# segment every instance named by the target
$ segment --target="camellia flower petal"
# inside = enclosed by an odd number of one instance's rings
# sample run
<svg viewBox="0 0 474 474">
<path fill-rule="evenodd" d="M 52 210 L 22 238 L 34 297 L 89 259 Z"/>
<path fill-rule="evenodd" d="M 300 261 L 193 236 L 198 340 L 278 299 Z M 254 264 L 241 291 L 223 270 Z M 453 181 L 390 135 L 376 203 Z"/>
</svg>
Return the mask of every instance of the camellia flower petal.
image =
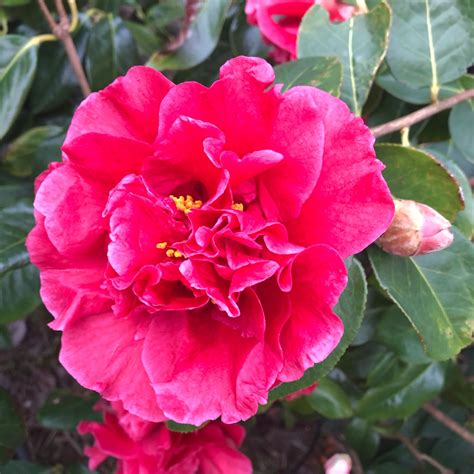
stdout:
<svg viewBox="0 0 474 474">
<path fill-rule="evenodd" d="M 314 5 L 321 5 L 329 14 L 330 21 L 346 21 L 355 13 L 355 7 L 344 3 L 340 0 L 247 0 L 245 10 L 247 16 L 248 22 L 258 26 L 265 41 L 273 45 L 272 49 L 270 53 L 275 62 L 280 63 L 296 58 L 296 54 L 297 36 L 300 24 L 305 13 Z"/>
<path fill-rule="evenodd" d="M 85 453 L 89 458 L 89 469 L 95 469 L 108 458 L 114 458 L 117 462 L 115 474 L 193 474 L 198 472 L 207 473 L 216 472 L 234 474 L 251 474 L 252 468 L 250 460 L 238 450 L 245 436 L 244 428 L 240 426 L 231 426 L 218 422 L 211 422 L 201 429 L 191 433 L 170 432 L 165 423 L 155 423 L 144 420 L 131 414 L 125 410 L 119 401 L 109 405 L 104 402 L 99 402 L 96 408 L 103 412 L 103 422 L 83 421 L 77 426 L 80 434 L 91 434 L 94 439 L 94 444 L 85 448 Z"/>
<path fill-rule="evenodd" d="M 88 97 L 76 111 L 63 147 L 63 162 L 54 164 L 38 178 L 35 205 L 36 224 L 27 241 L 32 261 L 40 268 L 43 300 L 55 319 L 50 326 L 63 332 L 60 360 L 66 369 L 83 385 L 100 393 L 107 400 L 120 402 L 132 414 L 157 423 L 165 419 L 197 425 L 219 417 L 227 424 L 252 417 L 276 384 L 299 379 L 307 368 L 325 359 L 338 344 L 344 327 L 333 309 L 348 280 L 342 259 L 364 249 L 385 231 L 393 217 L 393 202 L 373 151 L 373 137 L 361 119 L 353 116 L 342 101 L 312 87 L 296 87 L 282 93 L 269 64 L 258 58 L 237 57 L 224 64 L 219 79 L 209 88 L 193 82 L 172 85 L 162 74 L 147 67 L 135 67 L 104 90 Z"/>
</svg>

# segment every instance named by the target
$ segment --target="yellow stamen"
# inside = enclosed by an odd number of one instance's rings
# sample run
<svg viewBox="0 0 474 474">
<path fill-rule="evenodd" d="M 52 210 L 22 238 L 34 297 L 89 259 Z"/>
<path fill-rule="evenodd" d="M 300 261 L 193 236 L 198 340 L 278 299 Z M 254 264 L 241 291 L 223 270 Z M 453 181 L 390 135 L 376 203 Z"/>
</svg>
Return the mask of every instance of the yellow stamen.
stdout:
<svg viewBox="0 0 474 474">
<path fill-rule="evenodd" d="M 232 204 L 231 208 L 235 210 L 242 211 L 244 210 L 244 207 L 242 203 L 236 203 Z"/>
<path fill-rule="evenodd" d="M 184 256 L 183 253 L 178 250 L 172 249 L 171 248 L 166 251 L 166 255 L 169 257 L 180 258 Z"/>
<path fill-rule="evenodd" d="M 159 249 L 165 249 L 167 247 L 167 243 L 168 242 L 165 241 L 161 242 L 157 244 L 156 243 L 156 248 Z"/>
<path fill-rule="evenodd" d="M 169 195 L 175 204 L 177 209 L 186 213 L 192 212 L 190 210 L 201 208 L 202 206 L 202 200 L 195 200 L 190 194 L 185 197 L 181 195 L 177 197 L 173 195 Z"/>
</svg>

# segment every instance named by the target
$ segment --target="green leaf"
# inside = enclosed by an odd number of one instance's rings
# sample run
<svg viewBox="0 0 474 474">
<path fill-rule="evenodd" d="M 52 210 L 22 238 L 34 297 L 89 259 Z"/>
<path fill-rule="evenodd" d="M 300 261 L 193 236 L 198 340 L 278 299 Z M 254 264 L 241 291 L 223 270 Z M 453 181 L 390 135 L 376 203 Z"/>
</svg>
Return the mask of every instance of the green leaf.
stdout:
<svg viewBox="0 0 474 474">
<path fill-rule="evenodd" d="M 415 328 L 428 355 L 435 360 L 445 360 L 458 354 L 460 350 L 471 343 L 474 324 L 474 264 L 474 247 L 457 229 L 453 228 L 455 239 L 451 246 L 439 252 L 416 257 L 398 257 L 386 253 L 374 246 L 369 249 L 369 255 L 377 280 L 407 317 Z"/>
<path fill-rule="evenodd" d="M 12 176 L 25 177 L 37 174 L 45 168 L 38 161 L 45 158 L 42 155 L 44 150 L 41 146 L 49 139 L 56 138 L 59 134 L 63 139 L 63 128 L 56 126 L 33 127 L 17 138 L 8 146 L 4 159 L 7 169 Z M 60 160 L 60 143 L 57 143 L 57 149 L 56 158 Z"/>
<path fill-rule="evenodd" d="M 29 257 L 25 245 L 26 236 L 34 224 L 33 211 L 30 205 L 24 202 L 20 202 L 0 210 L 0 323 L 10 322 L 25 316 L 39 305 L 39 281 L 37 269 L 30 264 Z"/>
<path fill-rule="evenodd" d="M 451 111 L 449 118 L 449 128 L 453 142 L 456 146 L 471 163 L 474 163 L 474 136 L 472 126 L 474 122 L 474 99 L 457 104 Z"/>
<path fill-rule="evenodd" d="M 7 392 L 0 388 L 0 460 L 5 460 L 9 454 L 13 454 L 13 452 L 22 442 L 24 438 L 24 426 L 22 420 L 19 415 L 12 399 Z M 0 471 L 3 474 L 3 467 Z"/>
<path fill-rule="evenodd" d="M 409 416 L 418 410 L 423 404 L 436 396 L 442 389 L 444 383 L 445 369 L 440 363 L 407 366 L 383 384 L 366 391 L 357 406 L 356 411 L 357 415 L 369 421 L 384 420 L 390 418 L 403 418 Z"/>
<path fill-rule="evenodd" d="M 142 24 L 130 21 L 125 21 L 124 23 L 131 33 L 137 46 L 139 54 L 147 58 L 153 54 L 162 44 L 160 38 L 156 36 L 154 32 L 147 26 Z"/>
<path fill-rule="evenodd" d="M 94 471 L 89 470 L 86 466 L 79 464 L 73 464 L 75 465 L 69 467 L 66 471 L 66 474 L 98 474 L 98 472 L 94 470 Z"/>
<path fill-rule="evenodd" d="M 377 74 L 376 83 L 392 95 L 400 99 L 413 104 L 429 104 L 432 100 L 430 87 L 424 87 L 416 88 L 409 84 L 397 80 L 393 74 L 385 61 Z M 444 99 L 452 96 L 472 87 L 473 76 L 467 74 L 454 81 L 440 85 L 439 94 L 439 100 Z"/>
<path fill-rule="evenodd" d="M 387 61 L 391 71 L 397 80 L 405 83 L 415 88 L 432 86 L 450 82 L 460 77 L 472 62 L 472 53 L 470 39 L 470 21 L 463 13 L 463 4 L 470 0 L 453 0 L 448 3 L 444 0 L 400 1 L 391 1 L 393 17 L 393 23 L 391 31 L 391 39 L 387 54 Z"/>
<path fill-rule="evenodd" d="M 0 466 L 0 470 L 1 474 L 54 474 L 54 472 L 51 468 L 37 464 L 30 463 L 25 461 L 18 461 L 14 460 L 16 461 L 11 461 L 4 465 Z"/>
<path fill-rule="evenodd" d="M 367 287 L 364 272 L 360 263 L 354 257 L 348 261 L 348 284 L 339 301 L 335 309 L 336 314 L 338 314 L 344 323 L 344 334 L 339 344 L 326 360 L 319 364 L 316 364 L 311 368 L 306 371 L 302 378 L 294 382 L 284 383 L 272 390 L 269 395 L 269 402 L 309 386 L 327 375 L 340 359 L 357 333 L 361 324 L 363 318 L 367 294 Z"/>
<path fill-rule="evenodd" d="M 80 91 L 78 82 L 64 48 L 62 42 L 50 42 L 42 45 L 38 58 L 38 67 L 32 86 L 30 99 L 33 112 L 37 114 L 51 111 L 68 103 L 76 93 L 79 97 Z M 90 19 L 85 15 L 80 15 L 80 23 L 77 29 L 72 36 L 79 56 L 82 62 L 85 53 L 91 25 Z"/>
<path fill-rule="evenodd" d="M 387 3 L 383 2 L 364 15 L 358 15 L 345 22 L 339 23 L 331 23 L 327 12 L 321 7 L 316 5 L 310 9 L 304 17 L 299 30 L 298 41 L 298 58 L 321 56 L 335 56 L 341 61 L 343 68 L 343 78 L 341 90 L 341 97 L 356 115 L 360 115 L 367 98 L 377 70 L 386 53 L 390 23 L 390 10 Z"/>
<path fill-rule="evenodd" d="M 411 147 L 393 144 L 380 144 L 375 147 L 377 156 L 386 166 L 384 177 L 393 195 L 398 198 L 414 200 L 428 205 L 438 211 L 450 221 L 454 220 L 458 212 L 464 208 L 462 193 L 459 185 L 452 175 L 442 164 L 429 154 Z"/>
<path fill-rule="evenodd" d="M 116 77 L 124 74 L 132 66 L 138 63 L 138 54 L 134 39 L 131 33 L 124 23 L 119 17 L 115 17 L 111 14 L 107 14 L 102 18 L 92 27 L 86 53 L 86 70 L 92 90 L 98 90 L 104 88 L 113 81 Z"/>
<path fill-rule="evenodd" d="M 149 60 L 148 65 L 158 70 L 177 70 L 190 68 L 202 62 L 210 55 L 217 45 L 219 37 L 223 27 L 227 11 L 229 7 L 229 2 L 218 0 L 203 0 L 201 8 L 190 28 L 186 39 L 182 45 L 175 51 L 168 54 L 155 53 Z"/>
<path fill-rule="evenodd" d="M 167 420 L 169 421 L 166 421 L 167 426 L 170 431 L 184 433 L 188 433 L 196 431 L 204 427 L 208 422 L 203 423 L 202 425 L 198 426 L 187 424 L 183 424 L 177 423 L 171 420 Z"/>
<path fill-rule="evenodd" d="M 359 418 L 354 418 L 346 428 L 344 434 L 346 440 L 351 447 L 355 449 L 362 461 L 368 461 L 374 456 L 380 443 L 380 436 L 366 420 Z"/>
<path fill-rule="evenodd" d="M 342 66 L 339 60 L 334 57 L 315 57 L 301 59 L 285 63 L 274 68 L 276 77 L 275 82 L 284 84 L 283 91 L 297 85 L 310 85 L 324 90 L 339 98 L 342 79 Z"/>
<path fill-rule="evenodd" d="M 34 198 L 33 184 L 29 182 L 12 181 L 4 184 L 0 182 L 0 210 L 4 208 L 12 205 L 23 199 L 27 198 L 31 200 Z"/>
<path fill-rule="evenodd" d="M 383 344 L 397 355 L 399 359 L 407 363 L 418 364 L 422 364 L 431 362 L 431 360 L 424 351 L 420 340 L 417 334 L 405 316 L 396 306 L 392 306 L 380 318 L 375 337 L 375 340 Z"/>
<path fill-rule="evenodd" d="M 31 2 L 31 0 L 2 0 L 1 5 L 5 7 L 13 7 L 18 6 L 25 5 Z"/>
<path fill-rule="evenodd" d="M 237 56 L 241 55 L 265 57 L 269 48 L 263 43 L 260 29 L 256 26 L 249 24 L 243 8 L 234 17 L 231 23 L 229 33 L 229 41 L 233 55 Z"/>
<path fill-rule="evenodd" d="M 0 36 L 0 140 L 4 137 L 9 130 L 20 111 L 27 96 L 35 74 L 37 62 L 38 50 L 38 43 L 35 38 L 29 39 L 22 36 L 14 35 Z"/>
<path fill-rule="evenodd" d="M 41 425 L 47 428 L 54 429 L 72 430 L 76 429 L 78 423 L 82 420 L 101 420 L 101 414 L 93 410 L 94 404 L 98 401 L 98 397 L 92 395 L 85 397 L 79 396 L 64 390 L 59 390 L 52 393 L 44 404 L 37 413 L 37 418 Z"/>
<path fill-rule="evenodd" d="M 350 400 L 340 385 L 327 377 L 320 380 L 316 389 L 310 394 L 306 396 L 312 408 L 325 417 L 331 419 L 349 418 L 352 414 L 352 409 Z"/>
</svg>

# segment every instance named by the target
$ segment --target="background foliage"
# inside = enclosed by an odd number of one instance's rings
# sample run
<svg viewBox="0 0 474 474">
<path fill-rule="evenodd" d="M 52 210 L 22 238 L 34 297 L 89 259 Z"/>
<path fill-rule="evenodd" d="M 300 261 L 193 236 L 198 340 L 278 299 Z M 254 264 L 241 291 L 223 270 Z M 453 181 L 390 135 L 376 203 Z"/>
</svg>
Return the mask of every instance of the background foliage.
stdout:
<svg viewBox="0 0 474 474">
<path fill-rule="evenodd" d="M 247 422 L 248 434 L 245 449 L 257 472 L 320 472 L 322 460 L 337 451 L 348 451 L 356 461 L 355 472 L 379 473 L 473 471 L 472 446 L 429 413 L 434 405 L 469 434 L 473 424 L 468 412 L 474 405 L 472 332 L 474 325 L 474 250 L 471 242 L 474 228 L 474 204 L 471 187 L 474 170 L 474 101 L 470 100 L 414 125 L 402 141 L 398 132 L 377 139 L 377 156 L 386 166 L 385 176 L 394 196 L 428 204 L 454 223 L 455 242 L 450 248 L 434 254 L 410 258 L 391 256 L 374 246 L 347 262 L 350 280 L 337 309 L 347 328 L 340 344 L 329 359 L 309 370 L 301 380 L 275 388 L 260 416 Z M 40 303 L 38 271 L 30 264 L 24 243 L 33 222 L 33 180 L 50 162 L 60 160 L 60 147 L 73 112 L 83 97 L 62 43 L 43 36 L 50 31 L 34 0 L 4 0 L 0 2 L 0 387 L 0 470 L 1 474 L 60 473 L 87 473 L 75 427 L 80 419 L 95 418 L 92 408 L 97 396 L 78 387 L 57 363 L 58 336 L 45 327 L 49 317 Z M 276 67 L 276 77 L 287 88 L 300 84 L 319 87 L 344 100 L 356 115 L 361 115 L 371 128 L 474 86 L 474 77 L 467 72 L 473 61 L 473 7 L 468 0 L 383 1 L 367 0 L 368 12 L 343 23 L 329 23 L 327 11 L 316 5 L 304 17 L 298 37 L 299 59 Z M 95 0 L 78 2 L 79 18 L 72 36 L 92 90 L 102 89 L 134 64 L 147 64 L 164 72 L 174 81 L 196 80 L 208 85 L 217 77 L 220 64 L 239 54 L 267 57 L 269 47 L 262 42 L 258 28 L 247 24 L 243 1 L 197 0 Z M 311 394 L 290 402 L 277 399 L 319 381 L 319 387 Z M 173 424 L 169 426 L 180 431 L 195 428 Z"/>
</svg>

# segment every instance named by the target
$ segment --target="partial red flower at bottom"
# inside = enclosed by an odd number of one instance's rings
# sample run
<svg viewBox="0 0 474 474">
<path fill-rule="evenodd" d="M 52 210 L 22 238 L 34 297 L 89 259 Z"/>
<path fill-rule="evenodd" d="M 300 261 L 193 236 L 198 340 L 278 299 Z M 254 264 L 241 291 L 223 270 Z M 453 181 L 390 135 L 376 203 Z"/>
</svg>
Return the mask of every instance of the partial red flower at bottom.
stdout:
<svg viewBox="0 0 474 474">
<path fill-rule="evenodd" d="M 105 402 L 99 402 L 98 407 L 103 413 L 103 422 L 82 421 L 77 428 L 80 434 L 91 434 L 94 439 L 94 445 L 85 448 L 85 453 L 89 458 L 89 469 L 95 469 L 108 458 L 115 458 L 117 463 L 115 474 L 251 474 L 252 468 L 250 460 L 238 450 L 245 436 L 244 428 L 237 425 L 226 425 L 220 422 L 211 422 L 198 431 L 187 433 L 172 432 L 167 428 L 166 423 L 155 423 L 146 421 L 127 412 L 119 401 L 109 405 Z"/>
</svg>

